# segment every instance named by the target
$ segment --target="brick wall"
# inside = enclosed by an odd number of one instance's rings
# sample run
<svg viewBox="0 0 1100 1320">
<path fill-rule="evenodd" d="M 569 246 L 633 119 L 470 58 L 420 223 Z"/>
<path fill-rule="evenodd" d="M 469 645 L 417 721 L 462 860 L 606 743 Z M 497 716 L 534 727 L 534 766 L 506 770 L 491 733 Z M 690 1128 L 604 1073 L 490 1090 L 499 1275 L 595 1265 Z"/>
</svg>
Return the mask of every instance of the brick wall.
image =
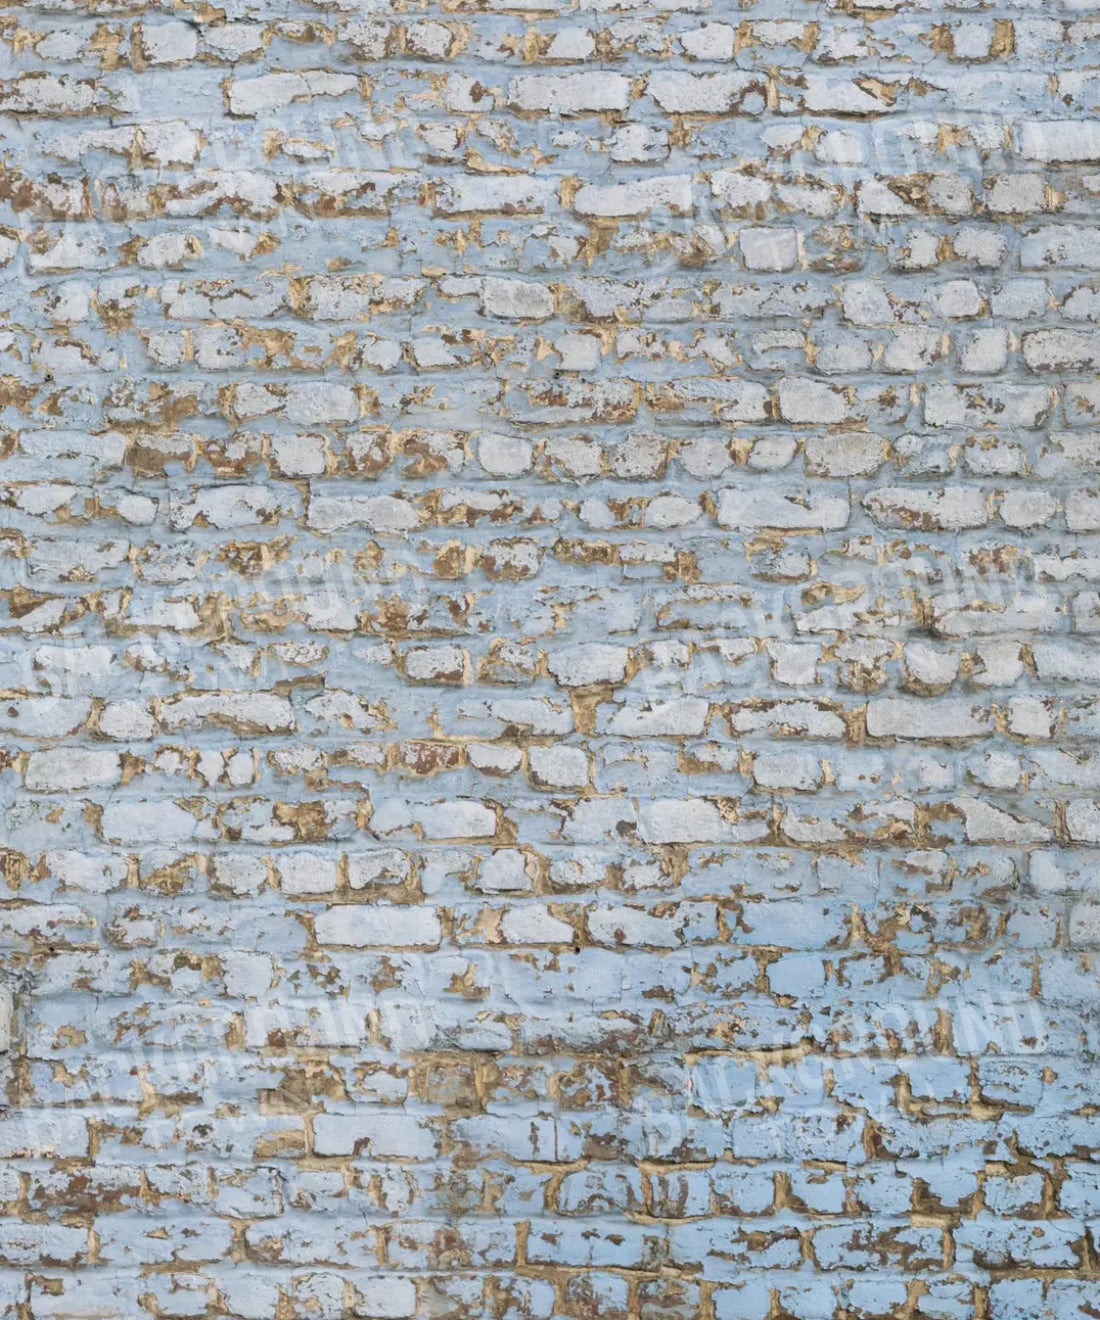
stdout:
<svg viewBox="0 0 1100 1320">
<path fill-rule="evenodd" d="M 1100 944 L 1100 540 L 1100 13 L 1083 0 L 991 4 L 690 0 L 401 0 L 33 0 L 3 8 L 0 104 L 0 879 L 0 1315 L 18 1320 L 461 1318 L 465 1320 L 1075 1320 L 1100 1313 L 1096 947 Z"/>
</svg>

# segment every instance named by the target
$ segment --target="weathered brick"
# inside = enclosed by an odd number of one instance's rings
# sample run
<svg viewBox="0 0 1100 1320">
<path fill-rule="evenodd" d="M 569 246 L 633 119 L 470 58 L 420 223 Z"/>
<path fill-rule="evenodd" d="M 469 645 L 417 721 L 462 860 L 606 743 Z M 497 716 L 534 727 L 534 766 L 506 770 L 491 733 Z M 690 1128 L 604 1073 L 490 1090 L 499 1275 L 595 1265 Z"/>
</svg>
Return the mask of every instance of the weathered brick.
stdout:
<svg viewBox="0 0 1100 1320">
<path fill-rule="evenodd" d="M 0 1312 L 23 1317 L 507 1316 L 516 1320 L 731 1320 L 1065 1316 L 1094 1302 L 1097 1123 L 1090 1077 L 1100 918 L 1100 552 L 1100 318 L 1094 20 L 1083 0 L 982 9 L 935 0 L 791 5 L 442 5 L 179 7 L 27 0 L 5 28 L 0 104 L 14 144 L 0 171 L 0 780 L 0 1203 Z"/>
</svg>

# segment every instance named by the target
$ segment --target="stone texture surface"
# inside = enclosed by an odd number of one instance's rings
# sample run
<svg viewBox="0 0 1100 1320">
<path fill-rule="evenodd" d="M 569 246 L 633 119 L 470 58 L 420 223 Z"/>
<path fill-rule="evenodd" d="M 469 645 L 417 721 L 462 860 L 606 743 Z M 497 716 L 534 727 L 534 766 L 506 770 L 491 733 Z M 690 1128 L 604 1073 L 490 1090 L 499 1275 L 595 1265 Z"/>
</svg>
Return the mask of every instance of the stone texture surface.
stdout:
<svg viewBox="0 0 1100 1320">
<path fill-rule="evenodd" d="M 486 1318 L 490 1320 L 1075 1320 L 1100 1313 L 1099 1041 L 1100 845 L 1100 11 L 1084 0 L 574 0 L 35 0 L 4 6 L 0 30 L 0 898 L 0 1315 L 18 1320 Z"/>
</svg>

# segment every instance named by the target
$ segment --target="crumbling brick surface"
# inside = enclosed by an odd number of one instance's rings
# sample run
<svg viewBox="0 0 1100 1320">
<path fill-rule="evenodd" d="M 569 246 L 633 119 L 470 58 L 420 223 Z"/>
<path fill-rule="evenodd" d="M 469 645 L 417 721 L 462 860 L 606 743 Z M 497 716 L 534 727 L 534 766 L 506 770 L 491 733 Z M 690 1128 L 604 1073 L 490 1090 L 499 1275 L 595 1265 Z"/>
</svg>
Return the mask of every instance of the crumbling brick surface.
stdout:
<svg viewBox="0 0 1100 1320">
<path fill-rule="evenodd" d="M 1075 1320 L 1100 1314 L 1100 1086 L 1096 1068 L 1100 902 L 1100 8 L 1065 0 L 29 0 L 0 10 L 0 1117 L 0 1316 L 18 1320 L 403 1320 Z"/>
</svg>

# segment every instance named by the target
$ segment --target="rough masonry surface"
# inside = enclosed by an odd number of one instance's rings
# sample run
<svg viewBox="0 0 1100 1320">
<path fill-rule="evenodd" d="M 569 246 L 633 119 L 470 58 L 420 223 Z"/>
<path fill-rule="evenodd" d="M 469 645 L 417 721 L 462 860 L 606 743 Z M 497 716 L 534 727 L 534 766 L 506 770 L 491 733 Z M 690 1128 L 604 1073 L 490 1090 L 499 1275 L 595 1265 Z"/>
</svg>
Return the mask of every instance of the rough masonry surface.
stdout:
<svg viewBox="0 0 1100 1320">
<path fill-rule="evenodd" d="M 14 1319 L 860 1320 L 1078 1320 L 1100 1314 L 1099 1040 L 1100 864 L 1100 11 L 1086 0 L 108 0 L 29 0 L 0 7 L 0 1082 L 0 1315 Z"/>
</svg>

